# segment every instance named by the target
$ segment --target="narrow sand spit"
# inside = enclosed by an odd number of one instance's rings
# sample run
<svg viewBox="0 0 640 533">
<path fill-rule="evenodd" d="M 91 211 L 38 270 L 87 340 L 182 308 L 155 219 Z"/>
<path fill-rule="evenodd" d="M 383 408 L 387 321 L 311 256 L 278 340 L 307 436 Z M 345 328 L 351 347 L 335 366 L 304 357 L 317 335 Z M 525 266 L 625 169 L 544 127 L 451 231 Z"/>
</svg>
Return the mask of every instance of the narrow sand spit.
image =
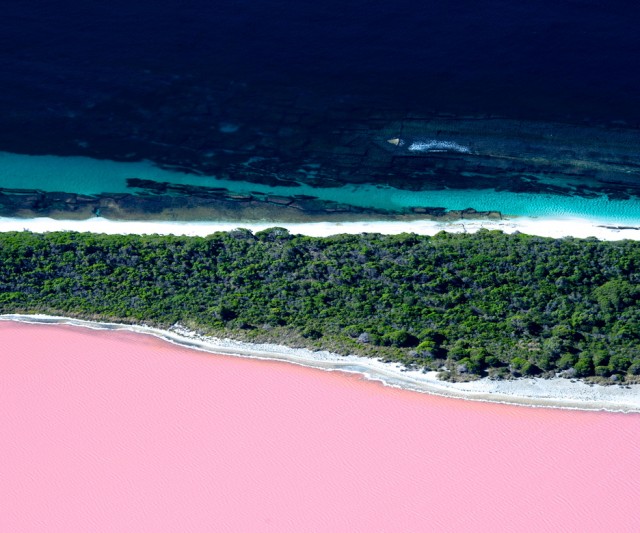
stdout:
<svg viewBox="0 0 640 533">
<path fill-rule="evenodd" d="M 393 221 L 325 222 L 294 223 L 271 221 L 242 223 L 218 221 L 186 222 L 153 221 L 116 221 L 99 217 L 83 220 L 59 220 L 48 218 L 22 219 L 0 217 L 0 232 L 28 230 L 34 232 L 71 231 L 116 234 L 145 234 L 205 236 L 218 231 L 228 231 L 241 227 L 257 232 L 275 226 L 284 227 L 292 233 L 318 237 L 340 234 L 380 233 L 385 234 L 414 233 L 422 235 L 434 235 L 441 231 L 457 233 L 472 233 L 481 229 L 500 230 L 506 233 L 520 232 L 533 235 L 556 238 L 569 237 L 583 238 L 594 237 L 603 240 L 640 240 L 640 221 L 636 223 L 568 217 L 546 218 L 514 217 L 496 221 L 478 220 L 469 220 L 450 222 L 441 222 L 429 220 Z"/>
<path fill-rule="evenodd" d="M 542 407 L 619 412 L 640 412 L 640 385 L 625 386 L 621 385 L 604 386 L 587 384 L 580 381 L 558 378 L 550 379 L 528 378 L 504 381 L 491 380 L 487 378 L 467 383 L 451 383 L 440 381 L 436 372 L 427 372 L 407 370 L 401 365 L 358 356 L 343 356 L 325 351 L 313 351 L 272 344 L 255 344 L 226 339 L 203 336 L 177 325 L 167 331 L 149 327 L 95 322 L 54 316 L 6 314 L 0 316 L 0 320 L 45 324 L 64 324 L 100 330 L 123 330 L 152 335 L 178 345 L 215 354 L 221 354 L 260 359 L 281 361 L 329 371 L 339 371 L 362 374 L 368 380 L 379 381 L 388 386 L 443 396 L 480 401 Z"/>
</svg>

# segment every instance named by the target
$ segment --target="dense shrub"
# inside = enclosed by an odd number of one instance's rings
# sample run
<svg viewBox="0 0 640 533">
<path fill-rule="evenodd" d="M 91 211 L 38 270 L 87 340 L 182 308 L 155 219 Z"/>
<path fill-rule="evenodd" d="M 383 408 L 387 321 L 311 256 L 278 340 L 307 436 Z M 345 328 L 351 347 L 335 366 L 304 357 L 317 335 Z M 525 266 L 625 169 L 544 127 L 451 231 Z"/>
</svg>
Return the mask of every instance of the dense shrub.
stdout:
<svg viewBox="0 0 640 533">
<path fill-rule="evenodd" d="M 458 368 L 467 374 L 524 375 L 562 371 L 578 376 L 640 375 L 640 242 L 555 239 L 483 231 L 472 235 L 439 234 L 435 236 L 361 234 L 316 238 L 290 235 L 284 228 L 273 228 L 253 235 L 244 229 L 202 238 L 148 236 L 115 236 L 69 233 L 32 234 L 28 232 L 0 234 L 0 312 L 43 312 L 126 322 L 144 322 L 166 327 L 179 323 L 211 333 L 253 340 L 266 340 L 398 360 L 410 365 L 432 368 L 446 366 L 454 376 Z"/>
</svg>

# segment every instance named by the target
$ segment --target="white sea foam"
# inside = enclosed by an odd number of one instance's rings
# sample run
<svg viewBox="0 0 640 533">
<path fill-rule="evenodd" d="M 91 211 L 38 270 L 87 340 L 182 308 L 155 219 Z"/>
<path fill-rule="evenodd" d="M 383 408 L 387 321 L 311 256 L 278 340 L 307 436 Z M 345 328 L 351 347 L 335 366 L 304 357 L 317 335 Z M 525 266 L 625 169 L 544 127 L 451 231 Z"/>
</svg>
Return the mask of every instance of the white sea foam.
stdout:
<svg viewBox="0 0 640 533">
<path fill-rule="evenodd" d="M 441 152 L 452 151 L 462 153 L 469 153 L 471 152 L 470 148 L 452 141 L 445 141 L 430 140 L 426 141 L 414 141 L 408 148 L 409 151 L 426 152 Z"/>
</svg>

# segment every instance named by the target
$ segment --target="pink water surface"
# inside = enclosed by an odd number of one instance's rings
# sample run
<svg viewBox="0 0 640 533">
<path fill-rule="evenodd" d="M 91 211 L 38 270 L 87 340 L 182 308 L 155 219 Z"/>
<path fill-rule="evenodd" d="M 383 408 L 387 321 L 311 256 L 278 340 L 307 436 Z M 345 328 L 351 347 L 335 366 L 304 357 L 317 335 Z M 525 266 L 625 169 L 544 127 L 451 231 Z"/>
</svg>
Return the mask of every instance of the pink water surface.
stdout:
<svg viewBox="0 0 640 533">
<path fill-rule="evenodd" d="M 526 408 L 452 400 L 388 388 L 351 375 L 307 369 L 288 364 L 209 355 L 178 347 L 147 336 L 121 332 L 102 332 L 70 327 L 0 323 L 0 531 L 332 531 L 637 531 L 640 526 L 640 416 Z"/>
</svg>

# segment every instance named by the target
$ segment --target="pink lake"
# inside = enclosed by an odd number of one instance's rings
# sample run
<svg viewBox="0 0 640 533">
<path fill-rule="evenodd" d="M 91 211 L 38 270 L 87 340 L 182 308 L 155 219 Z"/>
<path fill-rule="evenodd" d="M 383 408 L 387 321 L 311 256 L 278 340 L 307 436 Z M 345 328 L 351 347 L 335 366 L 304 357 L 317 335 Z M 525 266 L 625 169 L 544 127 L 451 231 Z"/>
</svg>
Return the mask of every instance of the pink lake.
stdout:
<svg viewBox="0 0 640 533">
<path fill-rule="evenodd" d="M 635 531 L 640 525 L 640 416 L 518 407 L 441 398 L 389 388 L 352 375 L 308 369 L 292 365 L 200 353 L 140 334 L 0 322 L 0 531 L 233 531 L 242 532 L 265 531 Z"/>
</svg>

